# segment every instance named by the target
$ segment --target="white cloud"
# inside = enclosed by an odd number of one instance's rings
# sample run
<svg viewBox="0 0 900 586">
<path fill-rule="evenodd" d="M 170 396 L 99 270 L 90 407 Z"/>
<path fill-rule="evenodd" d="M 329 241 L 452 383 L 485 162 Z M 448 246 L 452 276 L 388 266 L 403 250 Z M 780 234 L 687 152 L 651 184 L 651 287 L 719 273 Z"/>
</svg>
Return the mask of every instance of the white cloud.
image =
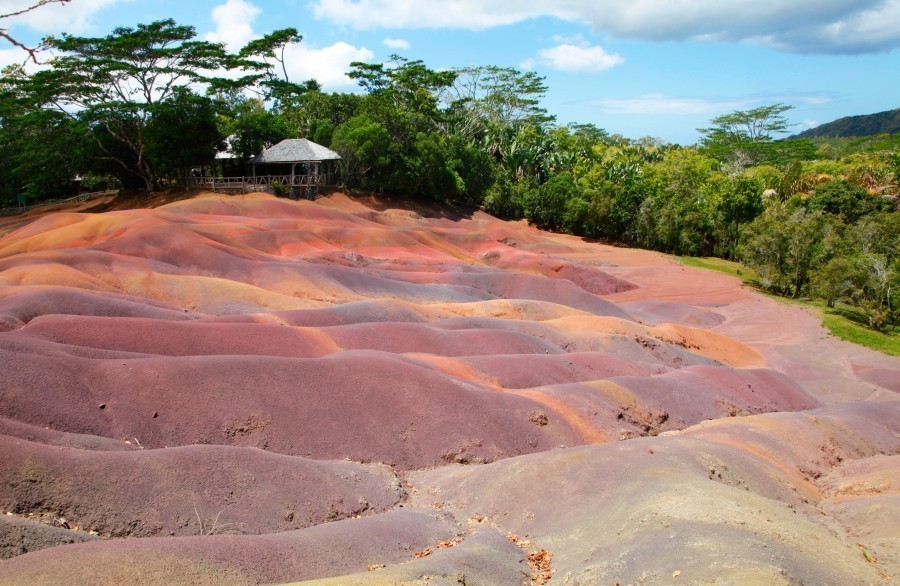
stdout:
<svg viewBox="0 0 900 586">
<path fill-rule="evenodd" d="M 11 65 L 20 65 L 24 64 L 27 57 L 27 53 L 19 48 L 14 47 L 12 48 L 0 50 L 0 71 Z"/>
<path fill-rule="evenodd" d="M 545 17 L 589 23 L 596 32 L 618 37 L 658 41 L 701 40 L 727 42 L 751 41 L 766 44 L 783 51 L 811 53 L 858 53 L 888 51 L 900 46 L 900 0 L 696 0 L 631 0 L 627 2 L 589 2 L 582 0 L 520 0 L 513 5 L 506 0 L 456 0 L 452 2 L 435 2 L 431 0 L 313 0 L 311 6 L 316 17 L 339 25 L 360 29 L 447 28 L 479 30 Z"/>
<path fill-rule="evenodd" d="M 314 78 L 328 91 L 357 86 L 356 82 L 346 75 L 350 68 L 349 63 L 356 61 L 372 61 L 375 53 L 364 47 L 356 47 L 344 42 L 338 42 L 326 47 L 317 48 L 305 39 L 300 43 L 293 43 L 286 46 L 284 55 L 288 76 L 291 81 L 300 82 Z M 253 22 L 262 11 L 259 7 L 245 0 L 228 0 L 212 9 L 212 19 L 216 24 L 216 30 L 205 34 L 204 39 L 215 42 L 225 42 L 230 51 L 236 51 L 252 40 L 261 36 L 253 30 Z"/>
<path fill-rule="evenodd" d="M 787 95 L 779 97 L 776 101 L 796 103 L 802 103 L 808 105 L 821 105 L 829 103 L 833 101 L 833 95 L 826 93 L 819 93 L 817 94 L 809 94 Z"/>
<path fill-rule="evenodd" d="M 349 63 L 356 61 L 371 62 L 374 58 L 374 53 L 365 47 L 356 47 L 344 42 L 338 42 L 326 47 L 318 48 L 309 45 L 305 42 L 288 46 L 285 55 L 289 76 L 292 81 L 298 82 L 313 78 L 317 80 L 326 90 L 344 89 L 357 86 L 356 81 L 346 75 L 350 68 Z"/>
<path fill-rule="evenodd" d="M 832 100 L 828 94 L 766 95 L 720 98 L 682 97 L 660 94 L 648 94 L 630 98 L 606 98 L 589 102 L 599 108 L 602 113 L 621 115 L 716 115 L 735 110 L 742 110 L 774 103 L 822 105 Z"/>
<path fill-rule="evenodd" d="M 389 48 L 401 50 L 406 50 L 410 49 L 411 45 L 409 41 L 403 39 L 387 37 L 382 41 L 384 45 Z"/>
<path fill-rule="evenodd" d="M 860 10 L 844 18 L 828 22 L 820 26 L 803 27 L 793 31 L 794 37 L 790 38 L 786 35 L 766 35 L 759 41 L 781 50 L 792 52 L 815 52 L 835 54 L 852 54 L 893 50 L 900 45 L 900 0 L 887 0 L 882 2 L 875 2 L 873 6 L 867 6 L 873 2 L 861 2 Z"/>
<path fill-rule="evenodd" d="M 623 58 L 618 54 L 607 53 L 601 46 L 593 46 L 585 42 L 575 44 L 565 43 L 553 47 L 541 50 L 538 55 L 537 59 L 526 60 L 522 65 L 523 69 L 531 69 L 537 62 L 551 68 L 568 72 L 594 73 L 604 71 L 624 62 Z"/>
<path fill-rule="evenodd" d="M 52 4 L 44 6 L 15 17 L 8 18 L 3 21 L 3 26 L 12 30 L 21 27 L 26 27 L 41 33 L 57 33 L 62 30 L 72 34 L 82 34 L 93 27 L 93 18 L 96 13 L 124 0 L 76 0 L 65 4 Z M 35 4 L 35 0 L 3 0 L 0 12 L 6 14 L 19 11 Z"/>
<path fill-rule="evenodd" d="M 574 14 L 552 11 L 553 1 L 539 2 L 528 0 L 512 3 L 495 0 L 458 0 L 451 2 L 439 2 L 431 0 L 315 0 L 310 4 L 316 18 L 359 29 L 385 28 L 390 29 L 413 28 L 454 28 L 478 30 L 519 22 L 536 16 L 533 4 L 543 4 L 542 10 L 551 10 L 554 16 L 574 18 Z"/>
<path fill-rule="evenodd" d="M 648 94 L 632 98 L 606 98 L 590 102 L 599 107 L 601 111 L 608 114 L 641 115 L 652 115 L 656 114 L 679 115 L 709 114 L 746 107 L 747 102 L 740 100 L 712 100 L 700 98 L 678 97 L 668 96 L 661 94 Z"/>
<path fill-rule="evenodd" d="M 584 43 L 585 39 L 583 35 L 579 34 L 572 34 L 568 35 L 554 34 L 551 38 L 552 41 L 559 44 L 571 44 L 580 45 Z"/>
<path fill-rule="evenodd" d="M 224 43 L 230 51 L 234 52 L 240 49 L 250 41 L 257 37 L 252 28 L 252 22 L 261 12 L 260 8 L 244 0 L 227 0 L 224 4 L 218 5 L 212 10 L 211 17 L 216 24 L 216 30 L 205 34 L 204 39 L 211 42 Z"/>
<path fill-rule="evenodd" d="M 804 119 L 802 125 L 807 129 L 815 128 L 815 127 L 819 126 L 819 122 L 813 119 Z"/>
</svg>

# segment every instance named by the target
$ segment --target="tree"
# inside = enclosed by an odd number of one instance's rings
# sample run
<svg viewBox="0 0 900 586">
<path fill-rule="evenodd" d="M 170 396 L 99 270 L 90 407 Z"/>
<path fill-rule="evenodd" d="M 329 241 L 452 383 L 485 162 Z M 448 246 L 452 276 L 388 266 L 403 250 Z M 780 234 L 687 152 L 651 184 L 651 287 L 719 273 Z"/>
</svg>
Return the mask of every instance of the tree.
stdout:
<svg viewBox="0 0 900 586">
<path fill-rule="evenodd" d="M 718 158 L 729 160 L 736 163 L 743 160 L 750 164 L 759 162 L 777 134 L 785 133 L 791 125 L 783 114 L 791 110 L 794 106 L 778 103 L 744 111 L 738 110 L 712 119 L 710 127 L 697 129 L 701 136 L 700 144 Z"/>
<path fill-rule="evenodd" d="M 229 137 L 230 150 L 242 160 L 246 160 L 285 139 L 293 137 L 294 133 L 285 119 L 276 113 L 267 110 L 261 100 L 253 98 L 241 100 L 233 106 L 232 115 L 222 126 L 222 133 Z"/>
<path fill-rule="evenodd" d="M 294 27 L 277 30 L 261 38 L 250 41 L 239 53 L 239 57 L 246 59 L 258 58 L 264 60 L 260 63 L 255 63 L 257 67 L 265 70 L 258 83 L 265 88 L 264 99 L 273 101 L 275 111 L 281 111 L 295 103 L 306 92 L 322 90 L 320 85 L 314 78 L 302 83 L 295 83 L 290 80 L 287 67 L 287 63 L 285 54 L 288 46 L 302 42 L 303 38 Z M 281 70 L 280 75 L 276 73 L 276 67 Z"/>
<path fill-rule="evenodd" d="M 469 204 L 481 204 L 486 193 L 496 181 L 499 174 L 499 170 L 493 158 L 482 150 L 472 146 L 461 137 L 455 135 L 448 138 L 453 155 L 453 162 L 457 176 L 462 180 L 463 190 L 459 195 Z"/>
<path fill-rule="evenodd" d="M 900 316 L 900 224 L 895 211 L 875 213 L 864 217 L 850 229 L 850 239 L 863 259 L 863 265 L 868 276 L 864 290 L 864 298 L 860 304 L 869 317 L 872 327 L 882 328 L 888 321 L 895 326 Z"/>
<path fill-rule="evenodd" d="M 421 61 L 410 61 L 395 55 L 391 57 L 392 66 L 354 62 L 349 76 L 356 79 L 368 93 L 359 103 L 358 111 L 363 118 L 387 132 L 389 139 L 388 147 L 380 155 L 367 180 L 371 185 L 410 196 L 426 195 L 442 197 L 453 197 L 463 192 L 463 182 L 455 171 L 454 149 L 448 141 L 434 135 L 445 123 L 445 117 L 439 106 L 439 95 L 454 81 L 455 73 L 448 71 L 433 71 Z M 347 135 L 342 126 L 335 129 L 332 146 L 345 143 Z M 360 128 L 353 128 L 354 135 Z"/>
<path fill-rule="evenodd" d="M 528 124 L 504 127 L 491 126 L 481 142 L 481 148 L 493 157 L 513 181 L 519 181 L 525 179 L 533 179 L 540 183 L 550 177 L 554 162 L 554 155 L 557 151 L 554 137 L 542 127 Z"/>
<path fill-rule="evenodd" d="M 806 201 L 807 207 L 812 210 L 818 210 L 839 216 L 845 224 L 854 224 L 863 217 L 887 209 L 888 204 L 884 198 L 870 193 L 863 187 L 853 184 L 846 180 L 838 180 L 829 182 L 817 187 L 813 193 Z"/>
<path fill-rule="evenodd" d="M 181 178 L 184 185 L 188 187 L 191 167 L 213 164 L 217 152 L 225 147 L 222 135 L 217 126 L 216 114 L 212 101 L 208 98 L 195 95 L 186 88 L 181 88 L 168 100 L 153 105 L 150 119 L 145 132 L 148 158 L 155 162 L 158 174 Z"/>
<path fill-rule="evenodd" d="M 533 72 L 522 72 L 515 69 L 492 66 L 483 66 L 455 69 L 456 76 L 452 88 L 443 95 L 456 132 L 468 138 L 478 138 L 491 127 L 505 128 L 522 124 L 542 126 L 555 120 L 539 104 L 547 90 L 545 78 Z"/>
<path fill-rule="evenodd" d="M 708 188 L 708 183 L 718 163 L 700 153 L 695 148 L 669 151 L 661 162 L 645 166 L 641 184 L 647 195 L 641 206 L 638 225 L 638 237 L 645 246 L 679 254 L 693 255 L 710 254 L 712 250 L 712 234 Z"/>
<path fill-rule="evenodd" d="M 786 132 L 790 125 L 783 114 L 794 107 L 780 103 L 772 105 L 764 106 L 745 111 L 736 110 L 728 114 L 711 119 L 712 127 L 697 129 L 703 136 L 703 142 L 714 140 L 721 140 L 735 144 L 766 142 L 773 140 L 773 135 Z"/>
<path fill-rule="evenodd" d="M 335 130 L 331 147 L 342 157 L 343 177 L 349 186 L 376 186 L 372 180 L 373 176 L 388 163 L 387 154 L 391 146 L 391 138 L 387 131 L 382 125 L 365 115 L 361 115 L 353 118 Z"/>
<path fill-rule="evenodd" d="M 836 227 L 819 211 L 809 212 L 802 207 L 792 212 L 780 204 L 775 204 L 746 227 L 738 257 L 758 272 L 763 286 L 784 296 L 797 297 L 806 291 L 812 273 L 829 261 L 834 251 L 829 242 L 828 232 Z"/>
<path fill-rule="evenodd" d="M 841 256 L 833 258 L 813 274 L 811 284 L 814 293 L 825 300 L 828 307 L 832 309 L 837 301 L 844 301 L 855 304 L 859 302 L 865 288 L 868 278 L 865 259 L 860 256 Z"/>
<path fill-rule="evenodd" d="M 710 218 L 715 239 L 713 252 L 722 258 L 734 259 L 740 240 L 741 228 L 756 218 L 764 209 L 762 198 L 763 187 L 760 181 L 746 174 L 729 177 L 719 173 L 711 177 L 706 189 L 706 197 L 710 210 Z"/>
<path fill-rule="evenodd" d="M 130 28 L 120 26 L 111 35 L 99 38 L 77 37 L 66 34 L 49 44 L 61 54 L 52 60 L 50 68 L 12 81 L 35 107 L 56 111 L 86 124 L 103 158 L 118 166 L 120 171 L 140 179 L 148 191 L 157 187 L 157 164 L 149 155 L 145 132 L 156 106 L 171 99 L 188 84 L 205 83 L 215 87 L 235 87 L 249 82 L 253 75 L 231 81 L 205 72 L 254 68 L 254 64 L 227 54 L 223 45 L 193 39 L 196 33 L 193 27 L 177 25 L 170 19 Z"/>
<path fill-rule="evenodd" d="M 9 202 L 23 193 L 29 200 L 63 195 L 73 187 L 73 178 L 85 168 L 90 147 L 84 125 L 58 112 L 19 108 L 17 102 L 0 97 L 0 179 L 0 197 Z"/>
<path fill-rule="evenodd" d="M 416 139 L 411 168 L 410 183 L 413 187 L 412 192 L 417 195 L 426 195 L 438 200 L 451 200 L 456 199 L 465 193 L 466 187 L 462 179 L 457 172 L 453 151 L 444 136 L 436 132 L 419 134 Z"/>
<path fill-rule="evenodd" d="M 328 147 L 335 129 L 360 113 L 361 104 L 365 97 L 358 94 L 344 93 L 324 93 L 320 91 L 309 91 L 300 96 L 295 103 L 283 109 L 280 113 L 287 123 L 297 129 L 298 135 L 309 137 L 316 142 Z"/>
<path fill-rule="evenodd" d="M 395 107 L 410 110 L 431 118 L 435 123 L 440 122 L 438 103 L 442 93 L 453 84 L 457 74 L 452 71 L 436 71 L 429 68 L 420 60 L 410 61 L 398 55 L 391 55 L 390 60 L 394 67 L 387 67 L 383 64 L 371 64 L 360 62 L 351 63 L 352 70 L 347 74 L 371 95 L 385 99 Z"/>
<path fill-rule="evenodd" d="M 538 188 L 528 192 L 525 197 L 525 215 L 528 220 L 540 228 L 551 230 L 559 230 L 564 227 L 566 218 L 567 204 L 578 196 L 578 188 L 570 173 L 561 173 L 552 177 L 545 183 Z M 569 215 L 576 217 L 579 215 L 579 210 L 572 210 Z"/>
</svg>

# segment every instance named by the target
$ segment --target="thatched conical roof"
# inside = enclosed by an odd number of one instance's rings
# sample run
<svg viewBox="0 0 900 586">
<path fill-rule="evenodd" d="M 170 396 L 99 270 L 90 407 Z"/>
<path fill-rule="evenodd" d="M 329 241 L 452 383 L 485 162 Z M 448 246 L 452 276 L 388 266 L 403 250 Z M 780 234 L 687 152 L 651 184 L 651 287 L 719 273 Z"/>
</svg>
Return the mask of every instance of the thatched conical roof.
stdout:
<svg viewBox="0 0 900 586">
<path fill-rule="evenodd" d="M 337 153 L 323 146 L 306 139 L 287 139 L 265 150 L 260 154 L 253 157 L 248 161 L 252 164 L 279 163 L 314 162 L 342 159 Z"/>
</svg>

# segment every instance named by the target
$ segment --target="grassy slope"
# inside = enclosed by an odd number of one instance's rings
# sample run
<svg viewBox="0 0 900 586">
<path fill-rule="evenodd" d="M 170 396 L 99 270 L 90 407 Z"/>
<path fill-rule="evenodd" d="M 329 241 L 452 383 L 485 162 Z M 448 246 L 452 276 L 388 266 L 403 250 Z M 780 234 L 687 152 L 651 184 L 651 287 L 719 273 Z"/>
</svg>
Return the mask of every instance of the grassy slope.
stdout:
<svg viewBox="0 0 900 586">
<path fill-rule="evenodd" d="M 835 337 L 891 355 L 900 356 L 900 333 L 896 329 L 886 333 L 877 332 L 866 326 L 866 316 L 851 306 L 838 303 L 835 308 L 828 308 L 824 302 L 818 300 L 806 299 L 797 300 L 771 295 L 762 290 L 758 291 L 782 302 L 794 303 L 816 308 L 824 325 Z M 679 262 L 687 266 L 716 271 L 742 279 L 747 285 L 756 286 L 756 275 L 753 270 L 738 263 L 717 258 L 675 257 Z"/>
</svg>

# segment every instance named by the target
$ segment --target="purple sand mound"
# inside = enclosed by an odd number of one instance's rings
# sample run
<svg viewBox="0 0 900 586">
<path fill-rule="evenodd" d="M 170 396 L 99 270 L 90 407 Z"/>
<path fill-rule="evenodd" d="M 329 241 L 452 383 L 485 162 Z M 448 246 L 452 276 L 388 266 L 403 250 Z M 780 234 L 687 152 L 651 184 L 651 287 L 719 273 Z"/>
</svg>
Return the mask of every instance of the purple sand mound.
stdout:
<svg viewBox="0 0 900 586">
<path fill-rule="evenodd" d="M 194 535 L 230 531 L 253 534 L 286 531 L 357 515 L 376 513 L 394 507 L 403 496 L 399 481 L 387 467 L 346 462 L 316 461 L 274 454 L 252 448 L 202 446 L 121 452 L 88 451 L 43 445 L 0 435 L 0 449 L 7 455 L 0 464 L 0 475 L 6 480 L 0 488 L 0 509 L 22 514 L 38 508 L 59 514 L 80 527 L 108 536 Z"/>
<path fill-rule="evenodd" d="M 96 540 L 98 538 L 85 532 L 72 530 L 43 523 L 35 520 L 8 515 L 1 515 L 0 520 L 0 560 L 8 559 L 28 553 L 62 545 Z"/>
<path fill-rule="evenodd" d="M 120 360 L 88 360 L 58 356 L 25 366 L 17 365 L 0 408 L 0 415 L 37 425 L 51 424 L 57 430 L 116 438 L 138 438 L 146 448 L 203 443 L 256 446 L 275 452 L 324 459 L 350 458 L 359 461 L 384 462 L 406 468 L 432 466 L 451 461 L 488 461 L 576 442 L 577 437 L 563 421 L 542 427 L 528 420 L 537 405 L 526 398 L 500 393 L 417 366 L 385 352 L 353 351 L 312 359 L 241 356 L 214 356 Z M 11 364 L 18 355 L 0 351 L 0 364 Z"/>
</svg>

